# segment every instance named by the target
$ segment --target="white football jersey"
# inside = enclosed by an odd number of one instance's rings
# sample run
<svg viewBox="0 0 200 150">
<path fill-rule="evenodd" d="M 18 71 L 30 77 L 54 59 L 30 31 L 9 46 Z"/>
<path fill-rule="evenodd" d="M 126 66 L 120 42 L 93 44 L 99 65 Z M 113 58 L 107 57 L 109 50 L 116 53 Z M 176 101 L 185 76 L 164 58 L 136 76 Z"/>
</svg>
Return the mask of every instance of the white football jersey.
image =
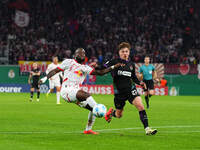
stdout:
<svg viewBox="0 0 200 150">
<path fill-rule="evenodd" d="M 59 66 L 59 64 L 55 65 L 57 64 L 52 63 L 50 64 L 49 64 L 47 68 L 46 73 L 47 74 L 51 71 Z M 53 80 L 60 80 L 59 75 L 61 74 L 59 73 L 56 74 L 50 78 Z"/>
<path fill-rule="evenodd" d="M 91 74 L 93 72 L 93 68 L 87 65 L 81 64 L 80 64 L 74 59 L 65 59 L 58 67 L 58 69 L 62 70 L 63 72 L 64 70 L 64 75 L 62 87 L 63 85 L 80 86 L 82 84 L 85 79 L 85 78 L 87 74 Z"/>
</svg>

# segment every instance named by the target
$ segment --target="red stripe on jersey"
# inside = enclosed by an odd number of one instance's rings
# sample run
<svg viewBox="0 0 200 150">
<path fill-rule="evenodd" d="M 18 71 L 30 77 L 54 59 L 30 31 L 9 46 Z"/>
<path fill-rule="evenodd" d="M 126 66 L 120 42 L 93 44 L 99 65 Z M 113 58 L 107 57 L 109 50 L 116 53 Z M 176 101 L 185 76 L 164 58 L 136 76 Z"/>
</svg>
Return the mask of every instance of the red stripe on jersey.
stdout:
<svg viewBox="0 0 200 150">
<path fill-rule="evenodd" d="M 62 81 L 64 82 L 68 80 L 68 78 L 66 78 Z"/>
<path fill-rule="evenodd" d="M 60 69 L 58 70 L 65 71 L 59 67 L 56 68 Z"/>
<path fill-rule="evenodd" d="M 77 63 L 78 63 L 76 59 L 73 60 Z"/>
<path fill-rule="evenodd" d="M 94 67 L 93 70 L 89 73 L 90 75 L 95 71 Z"/>
<path fill-rule="evenodd" d="M 68 94 L 67 92 L 66 97 L 68 101 L 69 103 L 70 101 L 70 97 L 69 99 Z"/>
</svg>

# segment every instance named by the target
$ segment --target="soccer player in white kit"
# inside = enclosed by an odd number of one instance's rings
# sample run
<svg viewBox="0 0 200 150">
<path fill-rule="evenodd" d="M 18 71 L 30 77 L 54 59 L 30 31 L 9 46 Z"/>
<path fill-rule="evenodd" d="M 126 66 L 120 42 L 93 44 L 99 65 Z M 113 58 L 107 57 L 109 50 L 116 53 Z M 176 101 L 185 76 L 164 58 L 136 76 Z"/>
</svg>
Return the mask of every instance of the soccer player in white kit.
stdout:
<svg viewBox="0 0 200 150">
<path fill-rule="evenodd" d="M 55 69 L 48 73 L 46 77 L 42 78 L 39 83 L 44 83 L 45 81 L 53 76 L 57 73 L 61 71 L 65 72 L 64 73 L 64 79 L 62 84 L 61 93 L 62 98 L 66 101 L 70 103 L 74 103 L 80 106 L 89 110 L 88 121 L 84 134 L 97 134 L 99 133 L 92 131 L 92 127 L 95 121 L 95 117 L 92 113 L 93 107 L 97 104 L 91 95 L 80 88 L 80 86 L 83 82 L 87 74 L 98 75 L 103 75 L 118 67 L 123 66 L 123 64 L 119 63 L 102 70 L 97 70 L 87 65 L 83 64 L 85 59 L 85 50 L 82 48 L 78 48 L 75 52 L 74 59 L 66 59 Z"/>
<path fill-rule="evenodd" d="M 56 89 L 56 94 L 57 100 L 57 104 L 60 104 L 60 88 L 61 86 L 60 81 L 60 77 L 62 77 L 62 72 L 59 72 L 61 73 L 56 74 L 50 78 L 49 79 L 49 88 L 50 88 L 48 92 L 47 93 L 47 98 L 50 92 L 51 93 L 52 93 L 55 87 Z M 46 72 L 47 75 L 50 71 L 51 71 L 57 68 L 59 64 L 58 63 L 58 57 L 54 56 L 53 55 L 52 61 L 53 61 L 52 63 L 48 65 Z"/>
</svg>

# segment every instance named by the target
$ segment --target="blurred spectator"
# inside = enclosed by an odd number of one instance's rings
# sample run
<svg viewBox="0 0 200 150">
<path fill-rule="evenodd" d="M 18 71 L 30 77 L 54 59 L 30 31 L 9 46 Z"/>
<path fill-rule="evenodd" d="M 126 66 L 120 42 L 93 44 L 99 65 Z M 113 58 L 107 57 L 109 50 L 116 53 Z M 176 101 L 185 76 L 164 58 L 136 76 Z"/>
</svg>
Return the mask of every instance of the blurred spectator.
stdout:
<svg viewBox="0 0 200 150">
<path fill-rule="evenodd" d="M 167 80 L 163 77 L 160 81 L 160 86 L 167 86 Z"/>
</svg>

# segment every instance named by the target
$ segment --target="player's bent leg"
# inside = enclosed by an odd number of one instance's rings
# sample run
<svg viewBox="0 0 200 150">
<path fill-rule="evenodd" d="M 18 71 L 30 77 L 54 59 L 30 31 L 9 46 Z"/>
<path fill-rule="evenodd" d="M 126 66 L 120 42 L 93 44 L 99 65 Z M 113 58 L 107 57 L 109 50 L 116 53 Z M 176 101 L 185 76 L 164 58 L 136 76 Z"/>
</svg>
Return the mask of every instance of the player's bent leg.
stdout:
<svg viewBox="0 0 200 150">
<path fill-rule="evenodd" d="M 61 92 L 61 94 L 62 98 L 71 103 L 75 103 L 79 106 L 83 108 L 85 108 L 89 110 L 90 111 L 88 117 L 88 122 L 86 126 L 86 131 L 85 129 L 84 134 L 99 134 L 96 132 L 92 131 L 92 127 L 95 121 L 95 117 L 96 118 L 92 113 L 93 107 L 97 104 L 93 98 L 90 94 L 82 90 L 75 88 L 68 88 L 62 87 Z"/>
<path fill-rule="evenodd" d="M 86 134 L 99 134 L 99 133 L 92 130 L 92 127 L 94 123 L 96 118 L 91 111 L 90 111 L 88 115 L 88 122 L 86 126 L 86 128 L 83 133 Z"/>
<path fill-rule="evenodd" d="M 146 134 L 147 135 L 153 135 L 157 133 L 157 130 L 155 129 L 151 129 L 149 126 L 148 122 L 148 118 L 146 112 L 144 108 L 144 105 L 142 104 L 142 100 L 140 96 L 138 96 L 133 100 L 132 104 L 137 108 L 139 112 L 139 116 L 142 123 L 144 127 Z"/>
<path fill-rule="evenodd" d="M 142 102 L 142 98 L 139 96 L 135 97 L 135 98 L 132 103 L 138 110 L 139 111 L 140 111 L 144 110 L 144 106 Z"/>
<path fill-rule="evenodd" d="M 122 117 L 123 109 L 125 105 L 124 95 L 115 95 L 114 102 L 116 110 L 113 110 L 111 107 L 107 113 L 106 112 L 105 118 L 108 123 L 112 120 L 112 117 L 120 118 Z"/>
<path fill-rule="evenodd" d="M 96 102 L 90 94 L 82 90 L 80 90 L 78 91 L 76 96 L 80 103 L 78 105 L 87 109 L 91 111 L 89 112 L 88 117 L 88 123 L 87 123 L 85 131 L 82 133 L 87 134 L 99 134 L 98 132 L 94 132 L 92 129 L 92 127 L 94 123 L 96 118 L 93 114 L 92 112 L 93 108 L 97 103 Z"/>
</svg>

